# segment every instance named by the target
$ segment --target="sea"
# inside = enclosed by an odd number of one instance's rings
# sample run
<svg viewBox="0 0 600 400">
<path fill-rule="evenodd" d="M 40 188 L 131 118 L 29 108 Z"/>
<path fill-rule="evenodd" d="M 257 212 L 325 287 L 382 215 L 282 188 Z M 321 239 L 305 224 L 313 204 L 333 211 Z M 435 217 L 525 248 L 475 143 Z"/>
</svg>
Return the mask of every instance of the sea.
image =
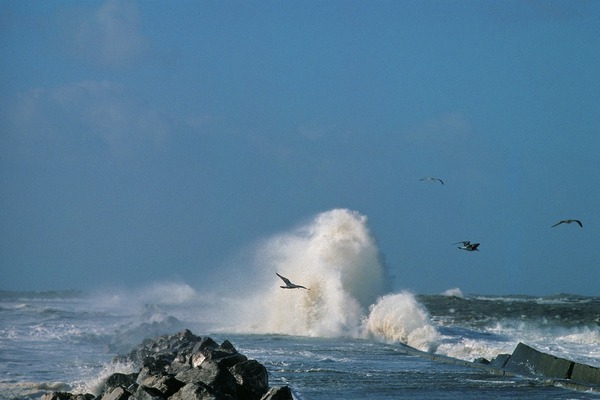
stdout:
<svg viewBox="0 0 600 400">
<path fill-rule="evenodd" d="M 543 352 L 600 368 L 600 297 L 559 294 L 549 296 L 464 294 L 460 288 L 450 288 L 442 293 L 424 294 L 390 289 L 388 272 L 363 216 L 348 210 L 331 210 L 286 233 L 263 240 L 242 256 L 244 268 L 231 267 L 238 273 L 224 272 L 222 277 L 197 288 L 183 281 L 166 281 L 134 286 L 48 291 L 0 291 L 0 399 L 38 399 L 45 393 L 57 391 L 98 394 L 105 379 L 115 372 L 134 373 L 138 367 L 129 362 L 115 360 L 115 356 L 127 353 L 144 339 L 188 329 L 198 336 L 209 336 L 218 342 L 229 340 L 239 352 L 262 363 L 268 370 L 270 386 L 289 385 L 296 399 L 478 399 L 600 399 L 600 392 L 573 389 L 539 377 L 491 375 L 482 369 L 435 361 L 406 351 L 406 345 L 427 352 L 470 361 L 511 353 L 520 341 Z M 309 289 L 282 289 L 276 272 Z"/>
</svg>

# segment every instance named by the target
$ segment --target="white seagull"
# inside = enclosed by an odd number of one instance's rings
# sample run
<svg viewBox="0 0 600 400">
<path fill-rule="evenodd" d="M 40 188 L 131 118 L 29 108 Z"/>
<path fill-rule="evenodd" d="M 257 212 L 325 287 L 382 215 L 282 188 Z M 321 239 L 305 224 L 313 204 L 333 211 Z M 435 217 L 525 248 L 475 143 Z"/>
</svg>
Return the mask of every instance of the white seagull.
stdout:
<svg viewBox="0 0 600 400">
<path fill-rule="evenodd" d="M 426 180 L 434 182 L 440 182 L 443 186 L 444 184 L 444 183 L 441 179 L 434 177 L 423 177 L 425 178 L 421 178 L 420 181 L 424 181 Z"/>
<path fill-rule="evenodd" d="M 583 226 L 580 220 L 570 219 L 565 219 L 567 220 L 562 220 L 551 226 L 551 227 L 555 227 L 556 226 L 564 223 L 569 224 L 573 222 L 576 222 L 580 227 L 584 227 Z"/>
<path fill-rule="evenodd" d="M 479 243 L 470 243 L 470 241 L 463 241 L 455 243 L 452 244 L 457 244 L 461 243 L 464 245 L 457 248 L 468 251 L 479 251 L 477 247 L 481 244 Z"/>
<path fill-rule="evenodd" d="M 275 274 L 282 279 L 286 285 L 287 286 L 280 286 L 281 288 L 286 289 L 295 289 L 300 288 L 308 290 L 311 290 L 301 285 L 294 284 L 288 279 L 284 277 L 277 273 Z"/>
</svg>

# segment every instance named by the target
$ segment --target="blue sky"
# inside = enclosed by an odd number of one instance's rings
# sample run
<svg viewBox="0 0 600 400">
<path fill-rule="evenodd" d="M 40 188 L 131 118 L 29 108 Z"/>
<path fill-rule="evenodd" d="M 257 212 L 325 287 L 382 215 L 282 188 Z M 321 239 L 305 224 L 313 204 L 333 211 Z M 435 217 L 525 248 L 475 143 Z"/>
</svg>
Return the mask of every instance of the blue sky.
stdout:
<svg viewBox="0 0 600 400">
<path fill-rule="evenodd" d="M 600 7 L 596 1 L 233 1 L 229 2 L 0 1 L 0 290 L 27 290 L 83 288 L 174 280 L 210 287 L 210 277 L 254 242 L 291 229 L 325 210 L 347 207 L 364 215 L 393 276 L 395 288 L 435 294 L 456 286 L 466 293 L 543 295 L 563 292 L 600 296 Z M 478 253 L 463 252 L 450 244 L 464 239 L 482 243 Z M 581 219 L 584 225 L 549 226 L 566 218 Z M 425 176 L 440 176 L 446 185 L 418 181 Z"/>
</svg>

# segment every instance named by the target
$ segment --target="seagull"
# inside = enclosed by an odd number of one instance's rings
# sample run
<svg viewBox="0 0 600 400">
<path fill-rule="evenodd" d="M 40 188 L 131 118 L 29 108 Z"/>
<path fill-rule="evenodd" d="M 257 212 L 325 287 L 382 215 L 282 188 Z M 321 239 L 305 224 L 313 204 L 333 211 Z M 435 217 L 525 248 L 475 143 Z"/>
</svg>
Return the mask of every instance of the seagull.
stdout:
<svg viewBox="0 0 600 400">
<path fill-rule="evenodd" d="M 464 245 L 457 248 L 468 251 L 479 251 L 477 247 L 481 244 L 479 243 L 470 243 L 470 241 L 462 241 L 460 242 L 454 243 L 452 244 L 457 244 L 461 243 Z"/>
<path fill-rule="evenodd" d="M 288 279 L 284 277 L 277 273 L 275 274 L 282 279 L 286 285 L 287 286 L 280 286 L 281 288 L 286 289 L 295 289 L 300 288 L 308 290 L 311 290 L 303 286 L 294 284 Z"/>
<path fill-rule="evenodd" d="M 580 227 L 584 227 L 583 226 L 580 220 L 570 219 L 565 219 L 567 220 L 562 220 L 551 226 L 551 227 L 555 227 L 556 226 L 564 223 L 569 224 L 573 222 L 576 222 Z"/>
<path fill-rule="evenodd" d="M 420 181 L 423 181 L 428 180 L 433 182 L 437 181 L 444 185 L 444 183 L 441 179 L 434 177 L 425 177 L 420 179 Z"/>
</svg>

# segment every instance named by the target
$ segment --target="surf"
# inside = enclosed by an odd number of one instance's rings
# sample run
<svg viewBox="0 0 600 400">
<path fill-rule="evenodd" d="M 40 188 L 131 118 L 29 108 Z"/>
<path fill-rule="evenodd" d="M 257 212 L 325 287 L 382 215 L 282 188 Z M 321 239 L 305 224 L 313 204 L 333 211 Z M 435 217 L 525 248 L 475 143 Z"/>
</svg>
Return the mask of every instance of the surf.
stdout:
<svg viewBox="0 0 600 400">
<path fill-rule="evenodd" d="M 254 250 L 253 271 L 250 286 L 258 289 L 258 295 L 238 300 L 236 317 L 244 321 L 233 328 L 239 332 L 279 334 L 321 337 L 333 337 L 346 336 L 357 338 L 372 338 L 387 342 L 398 341 L 421 349 L 430 350 L 435 348 L 437 333 L 426 312 L 413 295 L 407 292 L 392 294 L 386 265 L 369 228 L 367 217 L 357 212 L 346 209 L 335 209 L 318 214 L 307 222 L 289 231 L 274 235 L 257 244 Z M 280 290 L 276 273 L 280 273 L 296 283 L 306 286 L 309 290 Z"/>
</svg>

